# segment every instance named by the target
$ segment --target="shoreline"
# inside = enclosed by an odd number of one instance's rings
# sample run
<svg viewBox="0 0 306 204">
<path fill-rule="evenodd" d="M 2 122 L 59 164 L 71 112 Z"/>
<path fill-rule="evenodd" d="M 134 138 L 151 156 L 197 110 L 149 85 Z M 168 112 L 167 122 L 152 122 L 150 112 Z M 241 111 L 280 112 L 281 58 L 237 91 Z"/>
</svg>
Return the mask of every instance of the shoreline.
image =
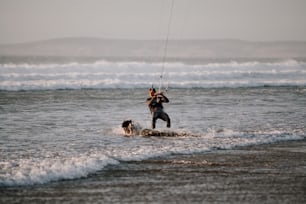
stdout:
<svg viewBox="0 0 306 204">
<path fill-rule="evenodd" d="M 38 186 L 14 187 L 0 187 L 0 203 L 98 203 L 196 203 L 305 203 L 306 199 L 306 138 L 302 140 L 284 141 L 271 144 L 266 144 L 254 146 L 240 147 L 229 150 L 218 150 L 204 153 L 189 155 L 174 155 L 164 158 L 157 158 L 141 161 L 125 162 L 116 166 L 111 166 L 85 178 L 74 180 L 60 181 Z"/>
</svg>

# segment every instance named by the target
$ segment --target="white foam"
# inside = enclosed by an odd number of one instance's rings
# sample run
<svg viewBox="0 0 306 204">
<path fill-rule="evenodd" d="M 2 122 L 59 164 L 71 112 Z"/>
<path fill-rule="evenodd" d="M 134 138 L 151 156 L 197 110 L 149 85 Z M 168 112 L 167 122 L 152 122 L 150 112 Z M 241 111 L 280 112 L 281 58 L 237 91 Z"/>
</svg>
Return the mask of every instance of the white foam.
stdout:
<svg viewBox="0 0 306 204">
<path fill-rule="evenodd" d="M 107 165 L 112 164 L 118 164 L 119 162 L 104 155 L 102 155 L 98 153 L 92 153 L 88 155 L 84 154 L 73 157 L 60 157 L 56 158 L 34 159 L 36 158 L 28 159 L 22 159 L 11 161 L 4 161 L 0 162 L 1 171 L 6 173 L 4 174 L 0 174 L 0 186 L 28 185 L 39 184 L 43 184 L 51 181 L 55 181 L 65 179 L 70 179 L 84 177 L 91 173 L 95 172 L 102 169 Z"/>
<path fill-rule="evenodd" d="M 152 84 L 158 84 L 163 64 L 159 63 L 131 62 L 114 62 L 100 61 L 95 63 L 87 64 L 72 63 L 64 64 L 0 64 L 0 88 L 1 90 L 66 89 L 97 88 L 144 88 Z M 226 63 L 214 63 L 195 65 L 189 65 L 181 63 L 166 63 L 164 71 L 164 83 L 168 83 L 170 87 L 180 87 L 191 88 L 196 87 L 200 88 L 213 87 L 239 87 L 262 86 L 266 85 L 275 86 L 306 86 L 306 63 L 293 60 L 287 61 L 270 63 L 264 62 L 247 62 L 239 63 L 234 61 Z"/>
<path fill-rule="evenodd" d="M 264 131 L 245 133 L 235 131 L 228 129 L 221 129 L 219 130 L 209 129 L 206 134 L 198 135 L 196 137 L 166 138 L 150 137 L 152 138 L 136 137 L 130 138 L 120 137 L 120 142 L 115 142 L 99 149 L 97 148 L 89 152 L 73 156 L 58 155 L 54 157 L 50 156 L 46 158 L 26 158 L 0 162 L 0 186 L 14 186 L 25 185 L 44 184 L 53 181 L 57 181 L 65 179 L 75 179 L 88 176 L 89 174 L 94 173 L 104 168 L 108 165 L 117 165 L 124 161 L 142 161 L 150 158 L 159 157 L 175 154 L 192 154 L 215 150 L 216 149 L 231 149 L 238 146 L 244 146 L 271 143 L 279 141 L 283 141 L 303 139 L 305 137 L 280 131 Z"/>
</svg>

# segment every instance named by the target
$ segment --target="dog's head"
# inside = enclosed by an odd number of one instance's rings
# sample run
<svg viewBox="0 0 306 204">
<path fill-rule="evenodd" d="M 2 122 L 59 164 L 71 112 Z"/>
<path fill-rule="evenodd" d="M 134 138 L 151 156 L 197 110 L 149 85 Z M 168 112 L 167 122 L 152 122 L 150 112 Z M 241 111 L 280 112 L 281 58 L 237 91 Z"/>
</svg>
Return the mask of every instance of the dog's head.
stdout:
<svg viewBox="0 0 306 204">
<path fill-rule="evenodd" d="M 131 135 L 135 132 L 134 131 L 135 128 L 133 123 L 132 120 L 125 120 L 124 122 L 123 120 L 122 127 L 123 128 L 126 135 Z"/>
</svg>

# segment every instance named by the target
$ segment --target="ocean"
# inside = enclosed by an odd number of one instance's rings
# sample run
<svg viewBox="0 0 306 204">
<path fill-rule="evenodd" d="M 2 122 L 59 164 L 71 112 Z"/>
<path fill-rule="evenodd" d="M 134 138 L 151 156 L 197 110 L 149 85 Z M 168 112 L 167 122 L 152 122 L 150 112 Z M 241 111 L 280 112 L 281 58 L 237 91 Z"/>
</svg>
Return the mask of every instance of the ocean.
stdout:
<svg viewBox="0 0 306 204">
<path fill-rule="evenodd" d="M 306 61 L 290 60 L 221 61 L 194 64 L 168 63 L 163 67 L 161 63 L 96 61 L 91 63 L 0 64 L 0 185 L 1 189 L 18 187 L 48 186 L 68 182 L 77 182 L 95 179 L 104 182 L 101 172 L 111 171 L 111 167 L 123 165 L 127 162 L 135 162 L 140 165 L 149 159 L 173 156 L 202 154 L 253 145 L 268 144 L 284 141 L 306 139 Z M 124 120 L 131 119 L 147 129 L 151 127 L 151 115 L 145 103 L 148 94 L 148 89 L 152 86 L 162 90 L 171 102 L 163 106 L 170 117 L 172 125 L 171 130 L 186 133 L 184 137 L 145 137 L 139 136 L 125 137 L 121 125 Z M 158 120 L 157 129 L 164 130 L 166 126 L 165 122 Z"/>
</svg>

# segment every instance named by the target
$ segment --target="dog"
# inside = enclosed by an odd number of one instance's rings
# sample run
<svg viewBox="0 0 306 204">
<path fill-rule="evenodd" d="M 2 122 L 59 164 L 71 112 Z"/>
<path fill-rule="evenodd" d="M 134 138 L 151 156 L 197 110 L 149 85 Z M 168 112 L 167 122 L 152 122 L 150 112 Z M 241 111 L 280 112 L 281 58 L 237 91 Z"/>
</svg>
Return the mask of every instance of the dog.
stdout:
<svg viewBox="0 0 306 204">
<path fill-rule="evenodd" d="M 141 128 L 139 124 L 135 123 L 131 120 L 125 120 L 124 122 L 123 120 L 122 127 L 124 131 L 126 136 L 138 135 L 140 132 Z"/>
<path fill-rule="evenodd" d="M 122 122 L 122 127 L 124 131 L 124 135 L 127 136 L 142 136 L 149 137 L 153 136 L 162 137 L 181 137 L 188 136 L 188 133 L 184 132 L 178 132 L 167 130 L 155 130 L 146 128 L 142 128 L 139 123 L 135 123 L 134 121 L 130 120 L 126 120 Z"/>
</svg>

